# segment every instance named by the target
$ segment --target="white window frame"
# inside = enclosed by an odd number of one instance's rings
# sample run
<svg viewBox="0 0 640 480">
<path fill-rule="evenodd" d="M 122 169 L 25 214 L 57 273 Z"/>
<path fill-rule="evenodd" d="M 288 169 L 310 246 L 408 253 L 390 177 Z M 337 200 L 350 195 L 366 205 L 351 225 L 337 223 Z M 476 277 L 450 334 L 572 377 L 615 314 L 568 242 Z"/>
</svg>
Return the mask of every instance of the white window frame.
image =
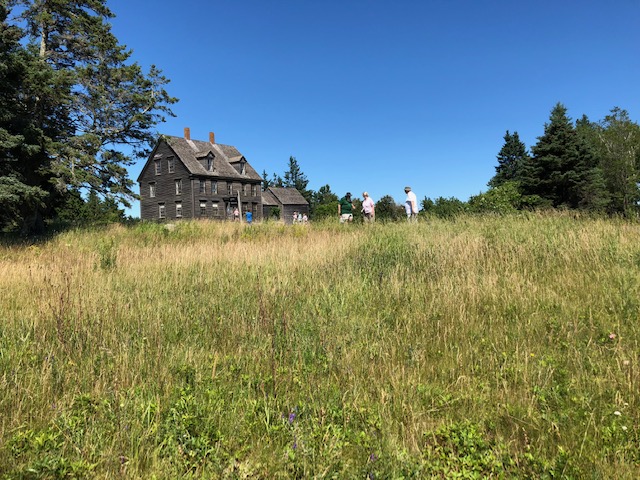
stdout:
<svg viewBox="0 0 640 480">
<path fill-rule="evenodd" d="M 164 204 L 159 204 L 159 212 L 158 210 L 159 219 L 165 219 L 166 217 L 166 208 Z"/>
<path fill-rule="evenodd" d="M 180 202 L 176 202 L 175 206 L 176 208 L 176 218 L 182 218 L 182 203 Z"/>
<path fill-rule="evenodd" d="M 203 179 L 199 180 L 199 193 L 202 194 L 206 194 L 206 180 L 201 180 Z"/>
<path fill-rule="evenodd" d="M 175 191 L 176 195 L 181 195 L 182 193 L 182 179 L 177 179 L 179 180 L 175 180 Z"/>
<path fill-rule="evenodd" d="M 155 174 L 157 175 L 161 175 L 162 171 L 161 159 L 157 159 L 159 160 L 155 160 Z"/>
<path fill-rule="evenodd" d="M 211 193 L 213 194 L 217 194 L 218 192 L 218 188 L 217 186 L 218 182 L 214 180 L 212 180 L 211 183 Z"/>
<path fill-rule="evenodd" d="M 168 165 L 168 173 L 174 173 L 175 171 L 175 157 L 169 157 L 167 161 Z"/>
<path fill-rule="evenodd" d="M 156 196 L 156 184 L 155 182 L 151 182 L 150 184 L 149 182 L 149 198 L 155 198 Z"/>
<path fill-rule="evenodd" d="M 200 201 L 200 215 L 201 217 L 205 217 L 206 215 L 206 201 Z"/>
</svg>

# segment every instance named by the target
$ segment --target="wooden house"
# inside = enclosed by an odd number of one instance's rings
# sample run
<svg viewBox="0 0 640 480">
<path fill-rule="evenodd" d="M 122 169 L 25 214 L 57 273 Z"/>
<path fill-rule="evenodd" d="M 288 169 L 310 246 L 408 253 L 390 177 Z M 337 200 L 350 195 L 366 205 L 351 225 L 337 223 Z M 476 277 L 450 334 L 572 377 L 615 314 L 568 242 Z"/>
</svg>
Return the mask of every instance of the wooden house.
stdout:
<svg viewBox="0 0 640 480">
<path fill-rule="evenodd" d="M 184 137 L 161 136 L 137 179 L 140 189 L 141 220 L 163 220 L 172 221 L 180 219 L 225 219 L 232 218 L 234 209 L 238 208 L 242 214 L 251 211 L 255 220 L 261 220 L 263 210 L 261 184 L 262 178 L 235 147 L 216 143 L 213 132 L 209 134 L 209 141 L 190 140 L 190 129 L 185 128 Z"/>
<path fill-rule="evenodd" d="M 309 203 L 296 188 L 269 187 L 263 194 L 263 214 L 264 218 L 271 218 L 274 208 L 278 208 L 280 213 L 279 218 L 288 224 L 293 222 L 293 212 L 309 215 Z"/>
</svg>

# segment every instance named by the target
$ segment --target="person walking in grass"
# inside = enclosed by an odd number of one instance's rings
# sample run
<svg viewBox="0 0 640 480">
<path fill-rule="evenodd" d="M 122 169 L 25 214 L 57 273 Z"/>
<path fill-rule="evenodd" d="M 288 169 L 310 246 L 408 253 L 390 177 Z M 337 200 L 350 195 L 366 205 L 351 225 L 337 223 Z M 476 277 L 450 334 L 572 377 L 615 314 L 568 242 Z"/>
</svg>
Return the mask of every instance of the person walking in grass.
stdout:
<svg viewBox="0 0 640 480">
<path fill-rule="evenodd" d="M 340 223 L 351 222 L 353 221 L 353 205 L 350 192 L 347 192 L 345 196 L 340 199 L 338 206 L 338 211 Z"/>
<path fill-rule="evenodd" d="M 366 190 L 363 194 L 362 211 L 364 218 L 365 223 L 372 223 L 375 219 L 375 205 L 374 201 L 370 197 Z"/>
<path fill-rule="evenodd" d="M 416 195 L 412 191 L 410 186 L 406 186 L 404 190 L 407 196 L 405 202 L 405 209 L 407 216 L 408 221 L 413 222 L 417 221 L 418 208 Z"/>
</svg>

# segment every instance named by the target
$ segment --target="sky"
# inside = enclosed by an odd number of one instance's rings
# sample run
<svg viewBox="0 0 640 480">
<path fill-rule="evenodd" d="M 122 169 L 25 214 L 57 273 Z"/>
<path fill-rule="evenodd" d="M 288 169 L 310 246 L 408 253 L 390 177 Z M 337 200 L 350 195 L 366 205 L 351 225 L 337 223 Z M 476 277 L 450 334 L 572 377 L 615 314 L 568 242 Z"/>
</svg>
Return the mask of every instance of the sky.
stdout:
<svg viewBox="0 0 640 480">
<path fill-rule="evenodd" d="M 616 106 L 627 110 L 634 121 L 640 121 L 640 0 L 531 0 L 527 1 L 457 0 L 158 0 L 153 1 L 106 0 L 116 17 L 111 21 L 114 35 L 133 52 L 132 58 L 146 69 L 155 64 L 171 82 L 166 90 L 180 101 L 171 108 L 176 116 L 155 127 L 158 133 L 179 136 L 189 126 L 192 139 L 207 140 L 211 130 L 219 143 L 235 146 L 258 172 L 284 174 L 293 155 L 314 191 L 327 184 L 340 197 L 348 191 L 359 197 L 365 189 L 375 201 L 388 194 L 403 203 L 405 186 L 410 185 L 419 199 L 443 197 L 463 200 L 487 190 L 506 131 L 517 132 L 528 149 L 538 141 L 555 103 L 562 102 L 574 120 L 585 114 L 593 121 L 601 120 Z M 144 165 L 144 159 L 128 169 L 134 182 Z M 126 213 L 139 217 L 138 203 Z"/>
</svg>

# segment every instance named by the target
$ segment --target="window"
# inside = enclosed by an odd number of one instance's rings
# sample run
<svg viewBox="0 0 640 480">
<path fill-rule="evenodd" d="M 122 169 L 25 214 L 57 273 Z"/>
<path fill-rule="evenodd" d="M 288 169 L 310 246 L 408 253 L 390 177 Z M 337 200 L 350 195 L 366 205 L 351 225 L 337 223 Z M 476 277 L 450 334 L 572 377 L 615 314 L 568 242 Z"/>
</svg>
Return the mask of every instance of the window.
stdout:
<svg viewBox="0 0 640 480">
<path fill-rule="evenodd" d="M 201 201 L 200 204 L 200 216 L 206 216 L 206 203 L 205 201 Z"/>
<path fill-rule="evenodd" d="M 213 194 L 217 194 L 218 192 L 217 185 L 217 181 L 211 181 L 211 193 Z"/>
<path fill-rule="evenodd" d="M 233 187 L 231 182 L 230 181 L 227 185 L 228 195 L 233 195 Z"/>
<path fill-rule="evenodd" d="M 164 219 L 166 216 L 165 209 L 165 205 L 163 204 L 159 204 L 159 217 L 160 219 Z"/>
<path fill-rule="evenodd" d="M 253 197 L 257 196 L 257 185 L 253 184 L 252 186 L 251 184 L 251 194 Z"/>
<path fill-rule="evenodd" d="M 244 161 L 242 161 L 241 164 L 241 174 L 244 175 L 246 174 L 246 165 Z"/>
<path fill-rule="evenodd" d="M 219 203 L 217 202 L 212 202 L 212 216 L 216 217 L 219 216 Z"/>
<path fill-rule="evenodd" d="M 176 202 L 176 218 L 181 218 L 182 216 L 182 206 L 181 202 Z"/>
<path fill-rule="evenodd" d="M 155 173 L 156 175 L 160 175 L 161 173 L 161 160 L 157 159 L 159 160 L 155 160 Z"/>
<path fill-rule="evenodd" d="M 213 169 L 213 158 L 209 157 L 207 159 L 207 169 L 208 171 L 212 171 Z"/>
<path fill-rule="evenodd" d="M 168 172 L 170 173 L 174 173 L 175 171 L 175 158 L 173 157 L 169 157 L 168 160 Z"/>
<path fill-rule="evenodd" d="M 149 197 L 151 198 L 155 198 L 156 196 L 156 186 L 155 182 L 149 184 Z"/>
<path fill-rule="evenodd" d="M 243 196 L 246 196 L 247 194 L 247 184 L 243 184 L 242 187 L 242 192 Z"/>
<path fill-rule="evenodd" d="M 199 183 L 199 193 L 201 194 L 205 194 L 206 192 L 206 180 L 200 180 Z"/>
<path fill-rule="evenodd" d="M 175 180 L 175 191 L 176 195 L 181 195 L 182 193 L 182 179 L 178 179 L 180 180 Z"/>
</svg>

